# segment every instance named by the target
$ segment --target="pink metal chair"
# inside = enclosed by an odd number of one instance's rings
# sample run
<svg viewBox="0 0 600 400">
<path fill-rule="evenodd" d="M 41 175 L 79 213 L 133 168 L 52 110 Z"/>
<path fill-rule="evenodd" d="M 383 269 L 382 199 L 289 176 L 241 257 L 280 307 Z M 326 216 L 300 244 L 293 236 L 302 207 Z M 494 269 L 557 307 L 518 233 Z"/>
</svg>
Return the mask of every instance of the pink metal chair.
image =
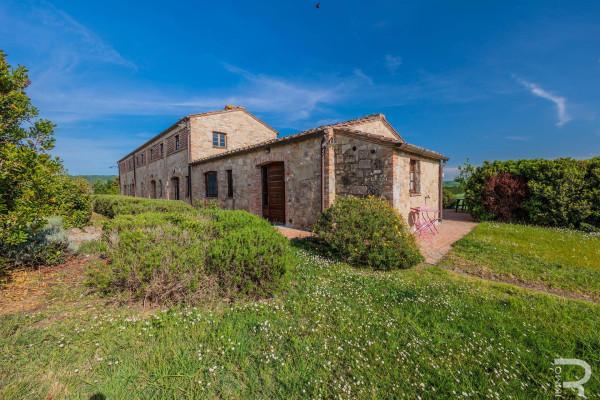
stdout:
<svg viewBox="0 0 600 400">
<path fill-rule="evenodd" d="M 438 219 L 435 214 L 439 212 L 438 210 L 425 207 L 415 207 L 410 209 L 413 216 L 413 225 L 415 229 L 415 234 L 421 236 L 429 232 L 434 235 L 440 232 L 437 229 L 436 223 Z"/>
</svg>

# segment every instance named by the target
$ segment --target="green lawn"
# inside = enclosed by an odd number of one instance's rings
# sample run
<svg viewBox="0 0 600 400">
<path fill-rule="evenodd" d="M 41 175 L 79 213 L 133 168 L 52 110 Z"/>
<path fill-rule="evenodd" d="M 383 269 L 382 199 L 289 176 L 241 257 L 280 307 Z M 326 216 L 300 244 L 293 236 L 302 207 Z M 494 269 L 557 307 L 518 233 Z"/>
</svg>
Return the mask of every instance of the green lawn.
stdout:
<svg viewBox="0 0 600 400">
<path fill-rule="evenodd" d="M 194 308 L 145 311 L 136 306 L 119 306 L 89 295 L 80 283 L 60 283 L 48 294 L 47 307 L 32 313 L 21 313 L 0 317 L 0 399 L 83 398 L 101 394 L 110 399 L 152 398 L 234 398 L 302 399 L 307 398 L 442 398 L 539 399 L 552 397 L 556 377 L 550 369 L 554 357 L 579 358 L 591 364 L 595 374 L 585 386 L 588 399 L 600 397 L 600 306 L 587 302 L 565 299 L 463 276 L 435 267 L 377 273 L 330 262 L 303 250 L 295 250 L 296 266 L 289 291 L 272 300 L 231 305 L 225 304 Z M 565 378 L 581 377 L 581 371 L 565 367 Z M 576 398 L 571 392 L 565 392 L 566 398 Z"/>
<path fill-rule="evenodd" d="M 469 234 L 455 244 L 451 253 L 441 264 L 447 267 L 456 268 L 478 275 L 488 276 L 492 273 L 498 279 L 518 282 L 559 292 L 566 291 L 600 300 L 600 237 L 586 234 L 576 231 L 509 224 L 491 223 L 481 223 Z"/>
</svg>

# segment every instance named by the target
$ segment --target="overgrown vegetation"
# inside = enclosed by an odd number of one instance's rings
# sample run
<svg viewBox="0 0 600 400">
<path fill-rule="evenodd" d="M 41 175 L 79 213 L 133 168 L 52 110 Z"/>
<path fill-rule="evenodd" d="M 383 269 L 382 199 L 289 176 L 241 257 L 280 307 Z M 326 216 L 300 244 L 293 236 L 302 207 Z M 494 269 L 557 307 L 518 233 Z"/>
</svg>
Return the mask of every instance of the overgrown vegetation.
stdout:
<svg viewBox="0 0 600 400">
<path fill-rule="evenodd" d="M 188 204 L 182 201 L 158 199 L 151 199 L 118 195 L 93 195 L 93 211 L 101 215 L 111 218 L 121 215 L 129 215 L 150 212 L 194 212 L 194 209 Z"/>
<path fill-rule="evenodd" d="M 316 224 L 314 230 L 320 240 L 333 250 L 335 254 L 350 263 L 368 266 L 375 269 L 382 269 L 407 268 L 415 265 L 424 260 L 416 245 L 415 241 L 402 217 L 392 208 L 386 200 L 376 197 L 361 198 L 352 196 L 344 196 L 336 199 L 335 203 L 322 214 Z"/>
<path fill-rule="evenodd" d="M 89 272 L 88 285 L 105 294 L 123 294 L 126 299 L 131 298 L 145 302 L 164 304 L 183 303 L 191 304 L 218 296 L 237 297 L 264 297 L 272 295 L 280 288 L 289 260 L 289 242 L 264 220 L 244 211 L 228 211 L 211 208 L 197 210 L 182 202 L 133 198 L 124 196 L 94 196 L 94 207 L 97 212 L 115 218 L 104 223 L 102 260 L 96 262 Z"/>
<path fill-rule="evenodd" d="M 118 177 L 111 177 L 104 179 L 96 179 L 92 184 L 93 194 L 112 194 L 114 195 L 119 194 L 119 182 Z"/>
<path fill-rule="evenodd" d="M 600 237 L 572 230 L 497 223 L 481 223 L 472 232 L 453 245 L 452 252 L 441 262 L 444 266 L 479 276 L 501 280 L 558 292 L 563 292 L 592 297 L 600 301 L 600 241 Z"/>
<path fill-rule="evenodd" d="M 474 217 L 480 220 L 494 220 L 515 221 L 544 226 L 561 227 L 591 231 L 600 230 L 600 156 L 587 160 L 577 160 L 569 158 L 550 160 L 539 159 L 529 160 L 484 162 L 480 168 L 467 164 L 461 168 L 461 175 L 459 179 L 465 189 L 465 200 L 468 208 Z"/>
<path fill-rule="evenodd" d="M 105 302 L 84 294 L 86 289 L 65 279 L 44 298 L 36 312 L 0 316 L 0 398 L 104 398 L 293 399 L 319 398 L 368 399 L 455 399 L 547 399 L 554 396 L 557 378 L 551 366 L 556 357 L 578 358 L 590 364 L 595 372 L 600 362 L 600 306 L 592 303 L 558 298 L 505 285 L 462 277 L 435 267 L 379 272 L 368 271 L 332 262 L 301 251 L 294 251 L 292 284 L 286 294 L 267 301 L 141 311 L 135 307 Z M 589 398 L 600 392 L 600 374 L 594 373 L 584 387 Z M 564 366 L 559 379 L 574 381 L 582 377 L 582 368 Z M 558 388 L 563 398 L 578 398 L 572 389 Z"/>
<path fill-rule="evenodd" d="M 54 262 L 62 256 L 56 254 L 62 249 L 39 237 L 46 235 L 44 230 L 48 223 L 48 217 L 61 216 L 66 227 L 83 226 L 91 217 L 90 188 L 84 180 L 74 180 L 67 176 L 60 160 L 48 154 L 54 146 L 54 124 L 47 120 L 38 118 L 38 111 L 32 104 L 25 91 L 30 83 L 26 68 L 20 66 L 14 69 L 8 64 L 4 53 L 0 50 L 0 269 L 23 263 L 37 265 Z M 22 252 L 36 248 L 35 257 Z M 47 252 L 40 248 L 46 242 L 50 247 Z"/>
</svg>

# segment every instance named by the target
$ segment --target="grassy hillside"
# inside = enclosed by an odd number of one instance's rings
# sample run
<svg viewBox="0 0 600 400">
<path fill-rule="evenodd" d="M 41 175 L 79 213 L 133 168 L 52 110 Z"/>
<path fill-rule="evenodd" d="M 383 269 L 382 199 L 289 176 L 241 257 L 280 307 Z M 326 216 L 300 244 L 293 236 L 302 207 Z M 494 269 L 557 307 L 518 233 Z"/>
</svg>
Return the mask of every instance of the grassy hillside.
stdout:
<svg viewBox="0 0 600 400">
<path fill-rule="evenodd" d="M 481 223 L 469 234 L 455 244 L 452 251 L 443 262 L 444 265 L 478 276 L 493 277 L 498 280 L 507 281 L 558 292 L 566 292 L 591 297 L 600 301 L 600 237 L 565 229 L 553 229 L 513 224 L 489 223 Z"/>
<path fill-rule="evenodd" d="M 196 308 L 147 309 L 110 302 L 91 296 L 72 271 L 65 271 L 32 312 L 15 312 L 0 317 L 0 397 L 6 399 L 25 398 L 132 398 L 253 398 L 257 399 L 352 398 L 434 398 L 545 399 L 553 396 L 556 377 L 550 366 L 556 357 L 581 358 L 596 368 L 600 363 L 600 305 L 592 303 L 565 299 L 507 285 L 461 276 L 434 266 L 387 272 L 370 272 L 341 263 L 335 263 L 301 249 L 295 249 L 293 283 L 288 292 L 271 300 L 232 304 L 206 305 Z M 594 374 L 585 386 L 587 395 L 600 393 L 600 374 Z M 581 375 L 580 369 L 562 368 L 565 380 L 574 380 Z"/>
</svg>

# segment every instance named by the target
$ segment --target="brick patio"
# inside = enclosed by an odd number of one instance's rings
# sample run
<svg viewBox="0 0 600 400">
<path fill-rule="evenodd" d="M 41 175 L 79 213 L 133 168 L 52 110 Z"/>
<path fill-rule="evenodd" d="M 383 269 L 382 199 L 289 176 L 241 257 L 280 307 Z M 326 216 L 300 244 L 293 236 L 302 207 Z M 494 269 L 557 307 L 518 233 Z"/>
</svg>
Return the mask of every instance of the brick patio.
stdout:
<svg viewBox="0 0 600 400">
<path fill-rule="evenodd" d="M 422 253 L 425 258 L 427 263 L 432 264 L 437 264 L 445 254 L 449 252 L 453 243 L 459 240 L 473 229 L 477 224 L 472 219 L 469 214 L 463 213 L 458 213 L 453 210 L 444 210 L 444 220 L 438 227 L 439 233 L 435 235 L 425 235 L 418 237 L 417 242 Z"/>
</svg>

